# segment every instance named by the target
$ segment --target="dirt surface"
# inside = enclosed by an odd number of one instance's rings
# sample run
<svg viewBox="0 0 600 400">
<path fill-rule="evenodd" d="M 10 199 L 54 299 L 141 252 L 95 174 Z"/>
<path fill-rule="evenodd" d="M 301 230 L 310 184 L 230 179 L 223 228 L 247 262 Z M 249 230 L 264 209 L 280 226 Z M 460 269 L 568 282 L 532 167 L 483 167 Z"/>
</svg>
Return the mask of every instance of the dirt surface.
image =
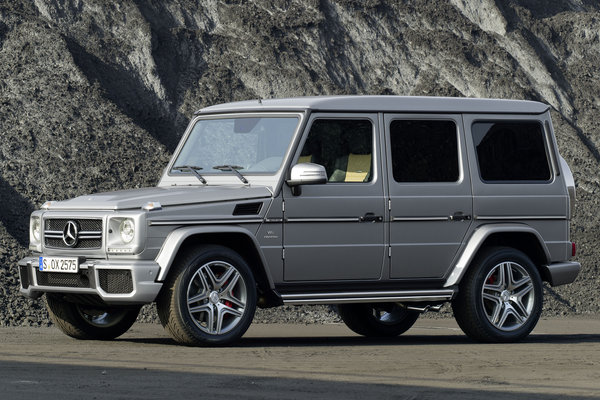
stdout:
<svg viewBox="0 0 600 400">
<path fill-rule="evenodd" d="M 211 398 L 310 399 L 329 398 L 352 399 L 381 398 L 408 399 L 513 399 L 600 398 L 600 319 L 543 319 L 525 342 L 516 344 L 476 344 L 465 337 L 452 320 L 421 320 L 403 336 L 388 340 L 374 340 L 356 336 L 341 324 L 307 325 L 281 324 L 254 324 L 237 346 L 226 348 L 191 348 L 176 345 L 157 324 L 137 324 L 125 335 L 113 342 L 75 341 L 52 328 L 14 327 L 0 328 L 0 390 L 3 398 L 17 399 L 56 398 L 65 399 L 96 398 Z"/>
</svg>

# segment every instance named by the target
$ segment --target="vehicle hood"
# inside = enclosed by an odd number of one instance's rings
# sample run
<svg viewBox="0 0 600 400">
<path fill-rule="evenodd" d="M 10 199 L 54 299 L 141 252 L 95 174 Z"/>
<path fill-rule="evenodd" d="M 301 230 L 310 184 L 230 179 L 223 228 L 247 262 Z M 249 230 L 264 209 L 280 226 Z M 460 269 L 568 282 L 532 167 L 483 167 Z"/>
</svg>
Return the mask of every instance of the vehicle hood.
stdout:
<svg viewBox="0 0 600 400">
<path fill-rule="evenodd" d="M 245 186 L 174 186 L 172 187 L 155 187 L 125 190 L 86 195 L 63 201 L 52 202 L 45 208 L 49 210 L 126 210 L 139 209 L 149 202 L 159 202 L 162 207 L 178 205 L 184 205 L 213 202 L 230 201 L 271 197 L 272 193 L 268 188 L 260 186 L 255 187 Z"/>
</svg>

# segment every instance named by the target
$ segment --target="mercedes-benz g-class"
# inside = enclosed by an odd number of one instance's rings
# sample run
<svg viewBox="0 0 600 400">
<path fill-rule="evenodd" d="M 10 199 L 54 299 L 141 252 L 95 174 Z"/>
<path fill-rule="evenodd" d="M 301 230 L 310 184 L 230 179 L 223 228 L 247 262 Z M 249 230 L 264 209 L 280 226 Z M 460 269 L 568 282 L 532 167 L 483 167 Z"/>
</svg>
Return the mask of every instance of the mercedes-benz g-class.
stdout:
<svg viewBox="0 0 600 400">
<path fill-rule="evenodd" d="M 411 328 L 420 313 L 450 302 L 457 322 L 467 335 L 479 341 L 514 341 L 526 337 L 536 325 L 542 309 L 543 280 L 554 286 L 573 282 L 581 266 L 570 260 L 576 251 L 568 233 L 575 192 L 572 174 L 558 151 L 548 106 L 539 102 L 483 99 L 381 96 L 338 96 L 246 101 L 203 108 L 194 117 L 156 187 L 96 194 L 46 204 L 30 216 L 30 256 L 19 262 L 22 292 L 32 298 L 46 295 L 47 308 L 55 324 L 72 338 L 112 339 L 129 330 L 143 304 L 155 302 L 160 320 L 176 341 L 183 344 L 225 344 L 241 338 L 252 321 L 256 308 L 289 304 L 336 304 L 343 321 L 354 331 L 365 336 L 395 336 Z"/>
</svg>

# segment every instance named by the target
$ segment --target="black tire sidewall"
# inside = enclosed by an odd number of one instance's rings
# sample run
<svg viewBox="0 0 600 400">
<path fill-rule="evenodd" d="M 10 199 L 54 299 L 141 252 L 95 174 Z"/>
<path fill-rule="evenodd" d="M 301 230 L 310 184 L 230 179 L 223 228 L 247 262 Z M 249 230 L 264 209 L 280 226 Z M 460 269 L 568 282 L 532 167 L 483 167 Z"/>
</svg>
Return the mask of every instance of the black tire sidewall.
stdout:
<svg viewBox="0 0 600 400">
<path fill-rule="evenodd" d="M 369 337 L 395 337 L 407 331 L 415 323 L 419 316 L 418 312 L 406 311 L 402 319 L 392 324 L 383 323 L 375 318 L 372 313 L 374 308 L 381 306 L 380 304 L 362 303 L 357 304 L 344 304 L 338 306 L 339 314 L 346 325 L 355 332 L 361 335 Z"/>
<path fill-rule="evenodd" d="M 177 316 L 184 325 L 189 334 L 199 343 L 218 345 L 228 344 L 240 338 L 248 328 L 253 319 L 256 307 L 257 299 L 256 285 L 252 272 L 244 259 L 231 249 L 221 246 L 206 246 L 192 254 L 180 275 L 175 279 L 174 292 Z M 212 261 L 222 261 L 231 264 L 240 274 L 245 283 L 247 294 L 246 306 L 243 315 L 237 325 L 229 332 L 219 335 L 208 334 L 197 327 L 187 308 L 187 292 L 190 281 L 200 267 Z"/>
<path fill-rule="evenodd" d="M 543 299 L 543 288 L 541 278 L 539 272 L 531 260 L 523 253 L 517 250 L 508 248 L 500 248 L 487 254 L 480 262 L 480 267 L 471 279 L 474 286 L 470 288 L 471 300 L 475 308 L 474 311 L 482 327 L 486 333 L 493 341 L 504 342 L 509 342 L 521 340 L 531 332 L 537 323 L 541 314 Z M 526 270 L 532 281 L 534 293 L 534 305 L 528 320 L 520 327 L 512 331 L 504 331 L 497 328 L 490 322 L 485 312 L 481 295 L 484 281 L 488 274 L 494 267 L 503 262 L 513 262 L 518 264 Z"/>
<path fill-rule="evenodd" d="M 135 323 L 141 307 L 120 308 L 108 308 L 103 311 L 110 313 L 123 313 L 121 319 L 111 325 L 105 327 L 92 324 L 81 315 L 80 308 L 85 306 L 80 305 L 62 300 L 60 296 L 52 293 L 46 293 L 46 303 L 50 316 L 58 327 L 67 335 L 78 339 L 91 340 L 111 340 L 125 333 Z"/>
</svg>

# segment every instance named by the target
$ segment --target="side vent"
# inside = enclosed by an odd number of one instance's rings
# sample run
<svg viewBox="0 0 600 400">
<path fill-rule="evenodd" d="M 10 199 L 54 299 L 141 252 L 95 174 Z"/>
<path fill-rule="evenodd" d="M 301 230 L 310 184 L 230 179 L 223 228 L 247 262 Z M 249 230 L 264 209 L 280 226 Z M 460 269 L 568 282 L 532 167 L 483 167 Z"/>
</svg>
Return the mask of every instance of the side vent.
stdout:
<svg viewBox="0 0 600 400">
<path fill-rule="evenodd" d="M 261 209 L 262 205 L 261 201 L 256 203 L 251 203 L 237 204 L 233 212 L 233 215 L 258 215 Z"/>
</svg>

